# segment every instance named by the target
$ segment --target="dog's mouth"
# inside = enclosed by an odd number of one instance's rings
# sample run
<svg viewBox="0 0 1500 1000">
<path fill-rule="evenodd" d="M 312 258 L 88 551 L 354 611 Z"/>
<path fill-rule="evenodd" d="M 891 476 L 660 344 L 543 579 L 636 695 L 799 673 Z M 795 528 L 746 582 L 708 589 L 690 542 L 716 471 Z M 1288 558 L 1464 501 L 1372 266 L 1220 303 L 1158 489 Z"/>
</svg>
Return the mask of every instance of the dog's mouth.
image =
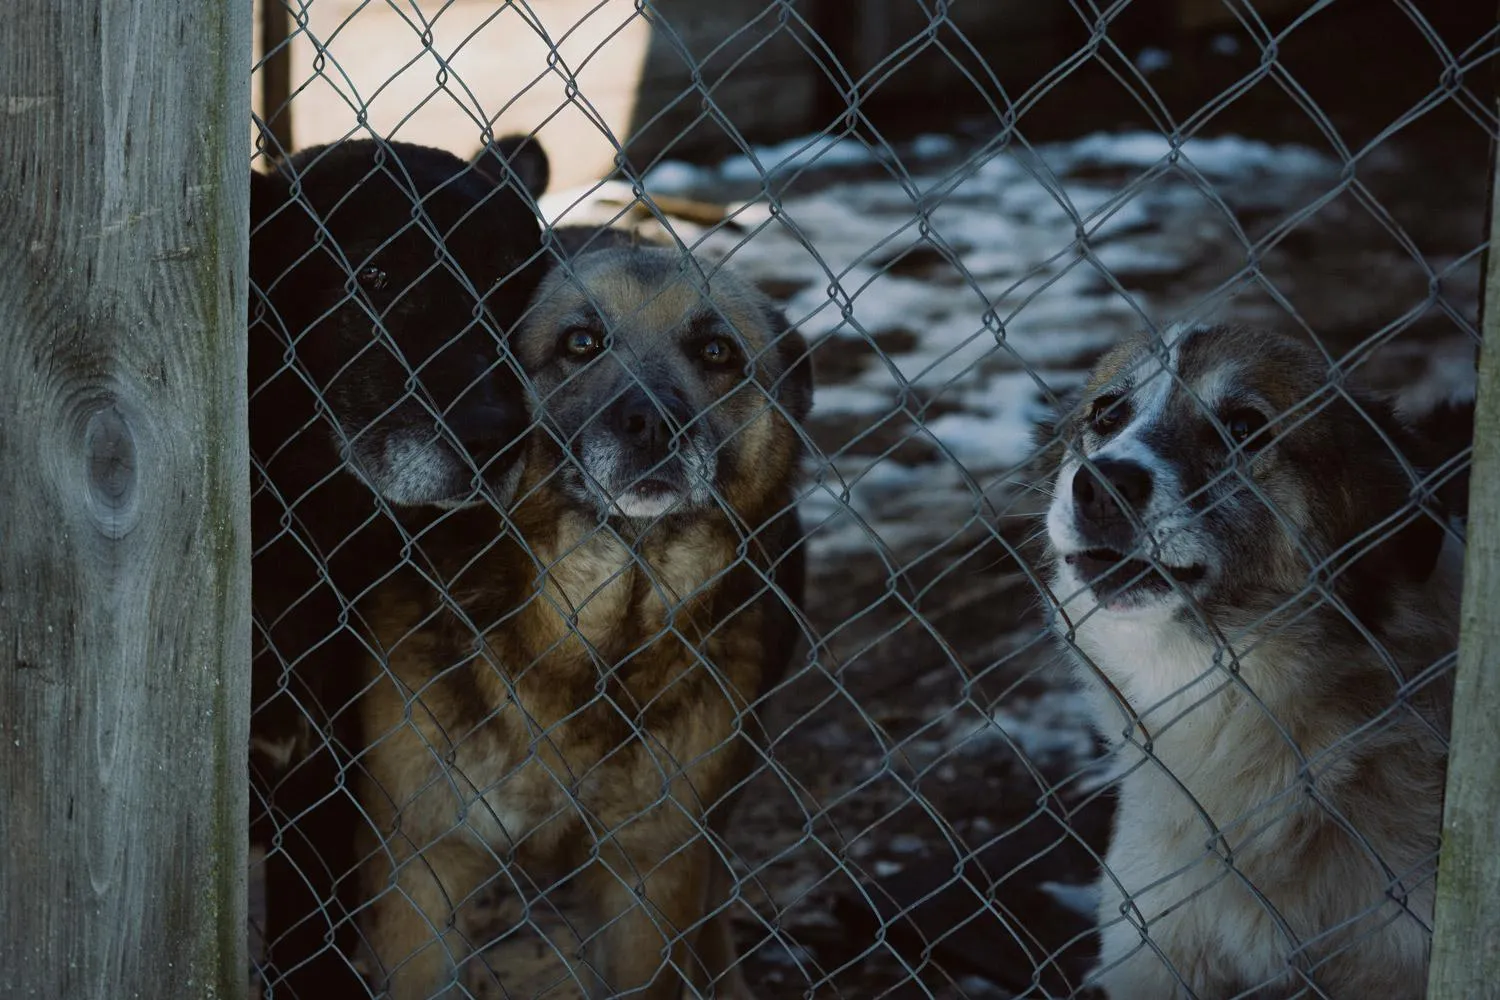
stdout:
<svg viewBox="0 0 1500 1000">
<path fill-rule="evenodd" d="M 661 477 L 648 477 L 631 483 L 614 497 L 614 506 L 620 514 L 633 518 L 655 518 L 667 513 L 678 507 L 684 498 L 685 490 Z"/>
<path fill-rule="evenodd" d="M 713 494 L 714 467 L 697 448 L 683 449 L 654 461 L 636 451 L 621 449 L 611 438 L 599 438 L 573 445 L 573 458 L 566 466 L 568 488 L 577 499 L 592 502 L 606 516 L 652 521 L 665 515 L 697 511 L 709 503 Z"/>
<path fill-rule="evenodd" d="M 1179 587 L 1191 587 L 1206 578 L 1207 569 L 1203 565 L 1174 566 L 1131 557 L 1120 551 L 1108 548 L 1091 548 L 1064 555 L 1063 561 L 1073 568 L 1091 588 L 1101 604 L 1110 610 L 1125 610 L 1159 602 L 1174 594 Z"/>
</svg>

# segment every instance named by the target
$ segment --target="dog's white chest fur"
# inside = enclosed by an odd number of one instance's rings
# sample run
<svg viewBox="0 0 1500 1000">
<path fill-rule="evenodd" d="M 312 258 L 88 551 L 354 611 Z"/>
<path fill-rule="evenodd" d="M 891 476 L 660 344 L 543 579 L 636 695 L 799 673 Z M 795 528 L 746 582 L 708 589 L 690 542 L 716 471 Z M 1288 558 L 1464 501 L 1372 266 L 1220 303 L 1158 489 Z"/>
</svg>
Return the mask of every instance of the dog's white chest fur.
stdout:
<svg viewBox="0 0 1500 1000">
<path fill-rule="evenodd" d="M 1203 729 L 1204 721 L 1193 707 L 1229 681 L 1227 653 L 1216 655 L 1215 650 L 1170 621 L 1170 611 L 1115 615 L 1092 611 L 1093 598 L 1084 593 L 1064 607 L 1080 621 L 1072 635 L 1072 643 L 1087 659 L 1079 668 L 1090 682 L 1096 724 L 1104 737 L 1116 743 L 1135 729 L 1138 720 L 1152 730 L 1171 724 L 1180 732 Z M 1096 666 L 1125 699 L 1126 706 L 1091 674 Z"/>
<path fill-rule="evenodd" d="M 1388 790 L 1364 788 L 1363 756 L 1400 751 L 1397 734 L 1326 741 L 1333 729 L 1304 731 L 1269 677 L 1321 666 L 1256 652 L 1237 660 L 1170 622 L 1098 614 L 1079 627 L 1073 639 L 1095 666 L 1080 661 L 1079 672 L 1092 702 L 1097 728 L 1112 743 L 1119 780 L 1119 808 L 1101 887 L 1102 981 L 1114 1000 L 1142 996 L 1180 998 L 1179 977 L 1201 997 L 1233 996 L 1254 985 L 1295 989 L 1304 973 L 1318 982 L 1335 977 L 1318 965 L 1337 947 L 1346 961 L 1362 961 L 1357 936 L 1381 926 L 1380 946 L 1392 996 L 1420 996 L 1432 902 L 1430 876 L 1410 870 L 1421 861 L 1422 847 L 1383 842 L 1367 816 L 1349 807 L 1367 794 L 1382 798 Z M 1366 832 L 1374 836 L 1377 859 L 1358 842 Z M 1171 957 L 1171 967 L 1154 952 L 1153 945 Z M 1101 672 L 1128 704 L 1100 680 Z M 1392 878 L 1405 887 L 1392 894 Z"/>
</svg>

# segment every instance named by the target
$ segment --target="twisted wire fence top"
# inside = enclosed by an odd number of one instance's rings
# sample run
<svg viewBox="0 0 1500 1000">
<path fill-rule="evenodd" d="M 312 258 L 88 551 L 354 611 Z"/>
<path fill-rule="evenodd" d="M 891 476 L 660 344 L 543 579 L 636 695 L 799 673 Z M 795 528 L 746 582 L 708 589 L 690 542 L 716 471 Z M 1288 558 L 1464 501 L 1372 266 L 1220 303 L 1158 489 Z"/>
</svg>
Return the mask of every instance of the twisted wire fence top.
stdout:
<svg viewBox="0 0 1500 1000">
<path fill-rule="evenodd" d="M 711 851 L 734 876 L 721 908 L 739 944 L 736 964 L 759 996 L 1074 996 L 1094 955 L 1101 870 L 1119 783 L 1152 760 L 1155 735 L 1202 711 L 1210 692 L 1119 710 L 1129 752 L 1113 747 L 1059 659 L 1057 615 L 1077 595 L 1052 593 L 1045 542 L 1058 456 L 1076 443 L 1061 426 L 1101 354 L 1143 329 L 1164 346 L 1203 321 L 1284 331 L 1316 348 L 1328 381 L 1273 428 L 1280 435 L 1376 391 L 1414 419 L 1473 392 L 1489 145 L 1500 132 L 1493 99 L 1495 20 L 1434 2 L 1006 4 L 890 3 L 360 2 L 264 0 L 286 10 L 287 32 L 264 31 L 255 74 L 287 68 L 286 92 L 257 106 L 255 171 L 283 184 L 252 234 L 252 437 L 256 522 L 256 867 L 294 851 L 318 812 L 345 801 L 361 824 L 387 833 L 344 864 L 406 853 L 502 816 L 511 774 L 476 788 L 459 762 L 482 728 L 517 708 L 489 694 L 457 732 L 423 700 L 479 662 L 514 693 L 535 679 L 482 639 L 542 605 L 574 625 L 536 660 L 581 643 L 599 681 L 555 720 L 531 719 L 528 765 L 544 761 L 567 814 L 595 831 L 596 851 L 542 878 L 487 841 L 494 873 L 463 899 L 484 916 L 462 939 L 481 959 L 458 973 L 475 996 L 577 996 L 594 987 L 585 954 L 610 932 L 580 922 L 577 879 L 629 825 L 597 814 L 583 789 L 622 749 L 568 772 L 546 749 L 569 725 L 641 728 L 680 687 L 631 703 L 618 686 L 654 644 L 676 640 L 738 714 L 730 736 L 754 738 L 731 820 L 710 831 Z M 585 432 L 547 413 L 586 377 L 543 387 L 517 345 L 547 317 L 547 288 L 609 317 L 594 370 L 625 373 L 597 398 L 599 416 L 643 391 L 673 441 L 668 459 L 698 469 L 711 506 L 735 526 L 733 556 L 682 591 L 644 556 L 644 536 L 603 518 L 574 545 L 526 554 L 535 580 L 483 604 L 484 574 L 539 535 L 526 506 L 563 489 Z M 684 416 L 652 380 L 663 349 L 638 331 L 682 292 L 748 376 L 722 399 Z M 1437 455 L 1402 454 L 1411 503 L 1333 552 L 1304 547 L 1306 598 L 1338 603 L 1340 569 L 1418 519 L 1442 519 L 1463 491 L 1472 448 L 1464 441 Z M 783 420 L 802 455 L 793 490 L 770 512 L 799 514 L 805 535 L 788 544 L 774 515 L 749 524 L 719 475 L 762 417 Z M 389 835 L 401 805 L 355 791 L 359 753 L 406 734 L 433 765 L 418 787 L 458 803 L 442 832 Z M 785 672 L 746 692 L 705 651 L 735 612 L 774 607 L 791 653 Z M 610 244 L 677 254 L 673 278 L 617 316 L 576 253 Z M 561 463 L 510 475 L 510 441 L 478 441 L 459 419 L 500 383 L 532 407 L 516 432 Z M 288 791 L 371 692 L 399 689 L 405 713 L 389 731 L 362 733 L 330 785 Z M 603 649 L 584 621 L 621 580 L 655 596 L 662 624 L 620 650 Z M 1229 857 L 1301 789 L 1285 789 L 1244 815 L 1205 817 L 1204 856 Z M 639 555 L 576 594 L 552 592 L 541 581 L 605 542 Z M 1453 646 L 1410 675 L 1388 654 L 1401 704 L 1349 737 L 1367 738 L 1452 673 Z M 1259 702 L 1237 667 L 1261 639 L 1256 625 L 1226 634 L 1206 672 Z M 654 810 L 683 806 L 673 785 L 705 764 L 653 748 Z M 319 188 L 351 143 L 372 146 L 355 178 L 368 197 Z M 545 192 L 520 152 L 475 155 L 515 134 L 532 136 L 550 161 Z M 705 627 L 693 600 L 747 573 L 744 598 Z M 360 937 L 367 908 L 320 901 L 311 923 Z M 315 682 L 332 659 L 375 664 L 333 695 Z M 724 297 L 735 281 L 764 294 L 769 318 L 746 320 Z M 812 410 L 802 417 L 784 393 L 797 362 L 813 368 Z M 334 358 L 327 337 L 353 314 L 368 339 Z M 1431 883 L 1426 871 L 1390 871 L 1394 897 Z M 517 204 L 543 221 L 534 243 L 515 240 Z M 392 390 L 349 417 L 370 371 Z M 439 169 L 402 152 L 404 142 L 454 153 Z M 422 655 L 434 675 L 415 689 L 399 664 Z M 1247 477 L 1247 489 L 1293 530 L 1296 519 Z M 399 454 L 379 434 L 395 425 L 415 429 Z M 285 971 L 267 963 L 255 974 L 269 996 Z M 1299 956 L 1324 947 L 1281 924 Z M 297 465 L 311 441 L 330 459 L 316 469 Z M 464 640 L 422 654 L 439 628 Z M 1303 774 L 1317 773 L 1337 747 L 1306 757 Z M 392 613 L 396 587 L 422 610 Z M 655 921 L 667 945 L 692 932 Z M 649 883 L 651 870 L 618 871 L 621 882 Z"/>
</svg>

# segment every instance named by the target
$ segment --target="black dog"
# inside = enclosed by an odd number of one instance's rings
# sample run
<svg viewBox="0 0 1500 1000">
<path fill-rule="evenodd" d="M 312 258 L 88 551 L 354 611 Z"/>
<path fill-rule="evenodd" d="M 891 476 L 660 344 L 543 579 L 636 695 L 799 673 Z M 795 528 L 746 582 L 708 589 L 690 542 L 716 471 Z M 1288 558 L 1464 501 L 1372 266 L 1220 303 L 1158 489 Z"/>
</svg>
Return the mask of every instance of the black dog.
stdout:
<svg viewBox="0 0 1500 1000">
<path fill-rule="evenodd" d="M 491 155 L 482 171 L 447 152 L 396 142 L 354 141 L 306 150 L 252 179 L 250 342 L 254 639 L 252 742 L 252 835 L 268 848 L 264 980 L 268 997 L 364 995 L 350 962 L 352 922 L 338 901 L 355 866 L 354 830 L 361 817 L 342 785 L 363 741 L 348 707 L 357 695 L 352 667 L 366 651 L 356 603 L 363 592 L 403 562 L 406 542 L 444 508 L 487 502 L 505 505 L 519 471 L 517 442 L 530 423 L 522 388 L 505 360 L 504 337 L 522 314 L 544 268 L 539 221 L 519 175 Z M 532 144 L 528 164 L 544 154 Z"/>
</svg>

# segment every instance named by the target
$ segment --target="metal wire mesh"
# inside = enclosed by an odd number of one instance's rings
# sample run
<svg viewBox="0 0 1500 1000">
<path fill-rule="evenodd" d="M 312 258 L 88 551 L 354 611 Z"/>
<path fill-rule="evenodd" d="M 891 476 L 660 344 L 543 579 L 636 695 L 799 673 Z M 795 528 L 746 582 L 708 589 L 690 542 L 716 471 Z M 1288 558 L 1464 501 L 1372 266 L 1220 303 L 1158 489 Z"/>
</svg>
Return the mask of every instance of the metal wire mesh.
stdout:
<svg viewBox="0 0 1500 1000">
<path fill-rule="evenodd" d="M 1500 46 L 1494 19 L 1433 2 L 1008 4 L 884 3 L 269 2 L 262 18 L 250 325 L 256 647 L 252 725 L 252 952 L 260 995 L 685 996 L 1132 996 L 1400 996 L 1426 961 L 1454 624 L 1442 568 L 1407 582 L 1408 541 L 1461 543 L 1488 147 L 1498 133 L 1487 64 Z M 1104 534 L 1063 551 L 1080 507 Z M 1241 330 L 1203 339 L 1208 320 Z"/>
</svg>

